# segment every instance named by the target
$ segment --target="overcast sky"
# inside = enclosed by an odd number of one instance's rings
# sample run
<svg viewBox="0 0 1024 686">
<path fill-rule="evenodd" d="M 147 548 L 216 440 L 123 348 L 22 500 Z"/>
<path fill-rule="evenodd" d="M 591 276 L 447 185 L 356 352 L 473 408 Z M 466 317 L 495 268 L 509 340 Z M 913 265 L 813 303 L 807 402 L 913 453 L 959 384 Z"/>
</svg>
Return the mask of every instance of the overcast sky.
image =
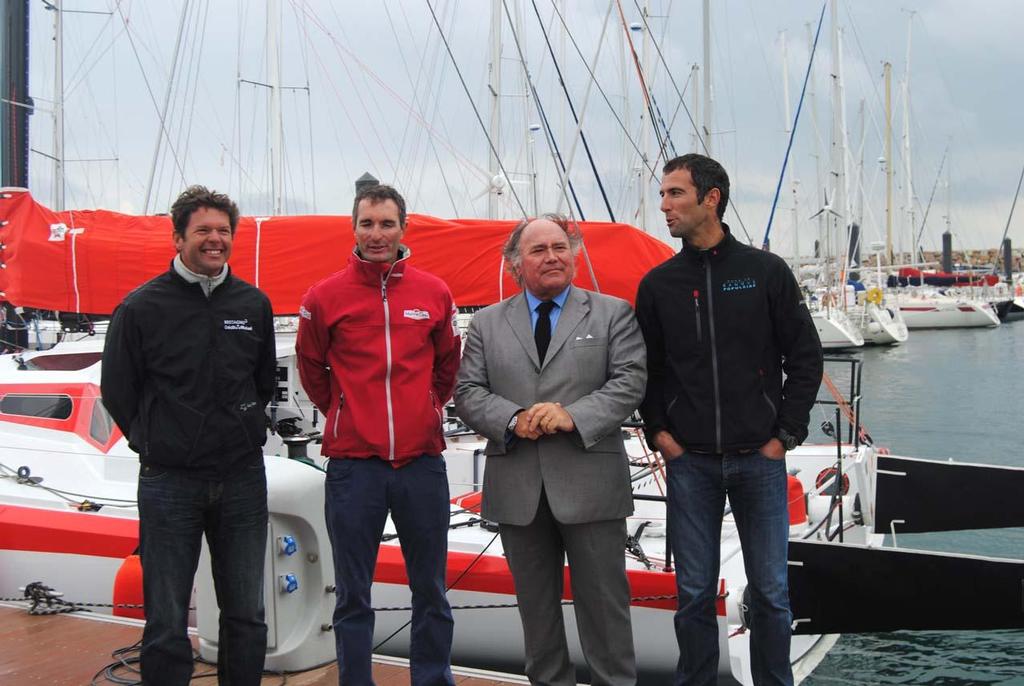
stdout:
<svg viewBox="0 0 1024 686">
<path fill-rule="evenodd" d="M 285 213 L 349 213 L 355 179 L 366 170 L 403 190 L 413 211 L 443 216 L 487 216 L 488 144 L 472 105 L 486 124 L 491 106 L 487 85 L 491 2 L 483 0 L 280 0 L 283 86 L 282 109 L 286 156 Z M 159 125 L 185 2 L 64 0 L 65 9 L 112 14 L 65 13 L 64 74 L 68 208 L 106 207 L 141 214 L 151 184 L 149 212 L 161 212 L 186 183 L 203 183 L 234 195 L 247 215 L 270 212 L 266 88 L 239 81 L 268 82 L 266 2 L 189 2 L 163 135 Z M 1024 5 L 1016 0 L 857 0 L 839 4 L 851 192 L 856 194 L 859 162 L 863 157 L 865 243 L 885 237 L 883 62 L 893 63 L 894 228 L 902 245 L 909 245 L 902 135 L 908 25 L 912 33 L 910 81 L 912 185 L 917 229 L 927 210 L 923 246 L 936 249 L 948 215 L 956 247 L 994 248 L 1002 235 L 1024 159 L 1020 130 L 1024 52 L 1019 47 Z M 547 0 L 528 0 L 505 0 L 515 19 L 502 21 L 502 126 L 497 148 L 512 185 L 499 197 L 502 217 L 534 211 L 529 170 L 535 168 L 539 211 L 558 205 L 558 177 L 545 131 L 538 101 L 564 160 L 569 157 L 575 130 L 541 27 L 547 31 L 615 218 L 666 236 L 657 207 L 657 178 L 638 174 L 645 129 L 649 163 L 659 171 L 657 137 L 646 116 L 637 72 L 623 39 L 628 34 L 642 54 L 643 30 L 624 31 L 618 7 L 599 0 L 557 2 L 565 11 L 568 35 Z M 711 150 L 731 173 L 734 208 L 726 217 L 736 233 L 761 243 L 788 140 L 783 78 L 783 31 L 787 50 L 790 121 L 794 114 L 809 56 L 809 36 L 822 10 L 821 0 L 713 0 L 711 66 L 713 97 Z M 816 96 L 805 100 L 772 233 L 773 248 L 786 255 L 792 251 L 794 218 L 792 180 L 799 180 L 796 213 L 803 253 L 809 252 L 829 175 L 831 32 L 828 10 L 815 59 Z M 686 108 L 696 117 L 691 66 L 703 62 L 700 0 L 650 1 L 650 48 L 645 74 L 676 153 L 690 152 L 695 144 Z M 31 33 L 32 148 L 52 153 L 53 13 L 32 0 Z M 576 149 L 570 175 L 585 218 L 604 221 L 610 217 L 582 145 Z M 30 187 L 41 202 L 52 202 L 52 164 L 33 152 Z M 1024 208 L 1019 209 L 1009 233 L 1016 247 L 1024 247 Z M 636 1 L 620 0 L 626 24 L 643 24 Z M 527 99 L 520 48 L 539 100 Z M 453 62 L 430 13 L 432 8 L 451 47 Z M 149 178 L 159 135 L 161 143 L 152 185 Z M 593 86 L 585 65 L 598 55 Z M 642 194 L 648 202 L 646 218 L 639 215 Z M 861 101 L 865 112 L 861 146 Z"/>
</svg>

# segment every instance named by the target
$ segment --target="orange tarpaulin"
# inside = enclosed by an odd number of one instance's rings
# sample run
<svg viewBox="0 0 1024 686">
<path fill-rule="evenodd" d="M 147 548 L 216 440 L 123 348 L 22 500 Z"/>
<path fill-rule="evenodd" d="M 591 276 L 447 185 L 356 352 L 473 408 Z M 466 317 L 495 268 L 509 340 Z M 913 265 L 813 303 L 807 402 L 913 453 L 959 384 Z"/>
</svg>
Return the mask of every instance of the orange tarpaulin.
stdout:
<svg viewBox="0 0 1024 686">
<path fill-rule="evenodd" d="M 167 268 L 174 254 L 169 216 L 132 216 L 104 210 L 78 210 L 55 212 L 35 202 L 27 190 L 3 189 L 0 196 L 0 300 L 38 309 L 97 314 L 110 314 L 126 293 Z M 295 314 L 306 288 L 345 266 L 354 244 L 350 216 L 279 216 L 262 218 L 241 217 L 236 234 L 230 264 L 234 274 L 266 291 L 277 314 Z M 512 220 L 448 220 L 411 213 L 403 242 L 412 250 L 411 263 L 446 280 L 459 306 L 487 305 L 514 294 L 518 289 L 502 268 L 501 247 L 516 222 Z M 584 246 L 598 284 L 594 283 L 582 253 L 578 261 L 575 284 L 634 301 L 638 281 L 649 269 L 675 254 L 673 248 L 629 225 L 598 222 L 581 222 Z"/>
</svg>

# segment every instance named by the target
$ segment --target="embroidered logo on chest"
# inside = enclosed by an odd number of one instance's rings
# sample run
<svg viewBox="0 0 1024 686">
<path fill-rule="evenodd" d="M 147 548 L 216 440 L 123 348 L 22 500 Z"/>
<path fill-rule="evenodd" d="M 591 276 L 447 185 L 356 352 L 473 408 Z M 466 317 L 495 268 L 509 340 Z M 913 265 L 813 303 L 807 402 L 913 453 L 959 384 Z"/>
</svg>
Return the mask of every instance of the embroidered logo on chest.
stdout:
<svg viewBox="0 0 1024 686">
<path fill-rule="evenodd" d="M 755 289 L 757 285 L 755 279 L 750 277 L 734 279 L 725 280 L 722 285 L 722 292 L 732 292 L 744 290 Z"/>
<path fill-rule="evenodd" d="M 429 320 L 430 316 L 429 312 L 421 309 L 406 309 L 403 313 L 403 317 L 415 320 Z"/>
<path fill-rule="evenodd" d="M 253 328 L 248 319 L 232 320 L 225 319 L 224 322 L 224 330 L 230 330 L 253 331 Z"/>
</svg>

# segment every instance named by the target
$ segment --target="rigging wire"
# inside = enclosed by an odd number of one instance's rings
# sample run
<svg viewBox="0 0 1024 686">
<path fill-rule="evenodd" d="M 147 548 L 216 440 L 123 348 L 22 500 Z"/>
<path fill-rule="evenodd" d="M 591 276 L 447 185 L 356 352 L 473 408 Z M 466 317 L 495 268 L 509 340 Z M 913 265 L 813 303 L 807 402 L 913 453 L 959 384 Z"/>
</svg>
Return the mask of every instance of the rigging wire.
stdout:
<svg viewBox="0 0 1024 686">
<path fill-rule="evenodd" d="M 708 150 L 701 132 L 684 100 L 685 89 L 680 91 L 658 41 L 654 39 L 652 31 L 645 14 L 640 8 L 638 2 L 634 0 L 634 4 L 640 13 L 646 31 L 651 37 L 651 41 L 679 98 L 679 102 L 686 114 L 693 130 L 697 134 L 697 138 L 704 151 L 704 155 L 708 155 Z M 615 0 L 618 2 L 624 30 L 629 39 L 628 43 L 641 79 L 641 85 L 646 101 L 650 95 L 647 85 L 642 74 L 642 68 L 639 62 L 632 39 L 629 35 L 621 5 L 621 0 Z M 747 240 L 752 243 L 752 238 L 743 221 L 735 199 L 731 197 L 729 207 L 735 216 Z M 664 144 L 659 141 L 659 160 L 665 153 Z M 652 123 L 655 119 L 649 103 L 648 110 Z M 655 175 L 652 170 L 651 180 L 655 180 Z"/>
<path fill-rule="evenodd" d="M 395 90 L 389 83 L 375 73 L 369 66 L 337 39 L 320 19 L 303 6 L 299 8 L 310 17 L 314 24 L 331 42 L 336 51 L 343 53 L 361 70 L 365 73 L 383 90 L 389 95 L 402 107 L 413 114 L 427 130 L 431 132 L 441 143 L 462 165 L 478 174 L 480 179 L 490 179 L 487 171 L 459 152 L 457 148 L 435 130 L 429 123 L 418 116 L 413 109 Z M 336 85 L 331 77 L 331 72 L 317 55 L 320 66 L 328 82 L 334 86 L 339 102 L 350 122 L 352 118 L 346 106 L 347 99 L 337 92 Z M 368 157 L 373 156 L 366 147 L 362 137 L 358 137 Z"/>
<path fill-rule="evenodd" d="M 642 92 L 646 109 L 651 122 L 654 127 L 654 132 L 657 139 L 659 150 L 664 149 L 664 141 L 660 131 L 656 125 L 651 104 L 649 87 L 647 85 L 642 65 L 638 56 L 636 50 L 632 37 L 629 33 L 629 27 L 626 21 L 623 8 L 620 0 L 615 0 L 619 13 L 622 27 L 628 39 L 627 43 L 634 63 Z M 650 28 L 642 11 L 641 16 L 644 20 L 646 28 L 650 34 Z M 645 150 L 643 154 L 647 154 Z"/>
<path fill-rule="evenodd" d="M 366 70 L 361 71 L 364 88 L 359 87 L 347 61 L 342 60 L 342 65 L 355 91 L 369 93 L 369 99 L 377 110 L 376 115 L 371 114 L 365 98 L 356 99 L 364 114 L 368 125 L 377 141 L 379 148 L 387 163 L 392 178 L 398 178 L 398 165 L 393 159 L 384 143 L 384 138 L 378 129 L 377 122 L 387 122 L 386 114 L 381 108 L 376 92 L 371 88 L 366 80 Z M 337 10 L 336 3 L 329 3 L 332 12 L 344 43 L 351 43 L 345 32 L 346 23 L 341 18 Z"/>
<path fill-rule="evenodd" d="M 303 73 L 305 77 L 305 84 L 307 119 L 309 139 L 310 176 L 312 204 L 312 213 L 317 214 L 316 168 L 315 164 L 312 107 L 312 102 L 309 73 L 310 73 L 309 64 L 308 46 L 305 42 L 301 42 L 301 52 L 303 64 Z M 304 15 L 300 22 L 304 25 L 306 19 Z M 300 21 L 298 13 L 296 11 L 296 21 Z"/>
<path fill-rule="evenodd" d="M 130 44 L 131 49 L 138 65 L 151 101 L 157 113 L 160 123 L 160 127 L 161 133 L 165 133 L 165 123 L 157 102 L 137 48 L 130 29 L 128 20 L 125 16 L 121 6 L 121 0 L 117 1 L 117 10 L 120 17 Z M 184 181 L 184 172 L 178 159 L 177 153 L 174 149 L 169 147 L 169 151 L 173 158 L 180 175 Z M 146 201 L 144 208 L 144 214 L 148 213 L 149 207 L 148 191 Z"/>
<path fill-rule="evenodd" d="M 553 63 L 559 84 L 560 84 L 574 122 L 578 126 L 579 138 L 582 143 L 608 214 L 611 221 L 615 223 L 616 219 L 586 137 L 582 130 L 582 126 L 563 76 L 561 68 L 558 63 L 547 31 L 545 27 L 535 0 L 531 0 L 539 25 Z M 504 6 L 511 22 L 511 16 L 507 8 L 507 0 L 501 0 Z M 514 34 L 515 30 L 513 25 L 512 29 Z M 568 169 L 565 174 L 568 176 Z"/>
<path fill-rule="evenodd" d="M 472 97 L 465 80 L 452 52 L 449 42 L 442 29 L 430 0 L 425 0 L 435 25 L 438 31 L 468 99 L 490 149 L 498 163 L 500 169 L 505 178 L 510 178 L 499 153 L 487 130 L 476 104 Z M 527 216 L 526 210 L 513 184 L 509 183 L 508 187 L 523 217 Z"/>
<path fill-rule="evenodd" d="M 1012 219 L 1018 198 L 1020 194 L 1021 187 L 1024 180 L 1024 167 L 1022 167 L 1021 173 L 1011 206 L 1005 229 L 999 244 L 1001 245 L 1005 244 L 1008 232 L 1011 225 Z"/>
<path fill-rule="evenodd" d="M 594 74 L 586 60 L 567 23 L 555 4 L 555 0 L 552 0 L 553 8 L 561 23 L 566 34 L 599 91 L 617 123 L 625 135 L 626 140 L 632 145 L 634 151 L 641 156 L 641 161 L 654 176 L 655 170 L 643 156 L 642 152 L 632 136 L 627 126 L 619 115 L 607 94 Z"/>
<path fill-rule="evenodd" d="M 827 5 L 823 3 L 815 37 L 808 63 L 802 90 L 786 150 L 775 193 L 762 245 L 763 251 L 768 249 L 770 233 L 782 186 L 803 104 L 814 60 Z"/>
<path fill-rule="evenodd" d="M 949 150 L 949 143 L 947 142 L 935 178 L 927 205 L 925 206 L 920 228 L 913 246 L 916 253 L 920 253 L 920 244 L 922 237 L 939 182 L 941 178 L 942 172 Z M 915 254 L 915 261 L 919 255 Z"/>
<path fill-rule="evenodd" d="M 426 119 L 426 109 L 423 101 L 434 78 L 425 80 L 421 78 L 426 67 L 428 60 L 421 60 L 416 78 L 412 76 L 408 61 L 402 48 L 403 41 L 399 40 L 396 26 L 386 1 L 383 5 L 396 44 L 403 68 L 412 89 L 412 106 L 417 108 L 421 119 Z M 428 134 L 425 138 L 436 163 L 436 168 L 440 174 L 447 196 L 452 207 L 453 214 L 458 215 L 458 210 L 433 137 Z M 411 113 L 404 126 L 398 157 L 400 161 L 406 159 L 404 152 L 406 138 L 414 122 Z M 440 44 L 436 43 L 429 61 L 430 65 L 429 72 L 433 73 L 436 69 L 440 51 Z M 412 185 L 412 177 L 419 154 L 414 152 L 409 169 L 409 185 Z M 415 186 L 417 194 L 422 185 L 427 164 L 418 165 L 421 171 L 420 183 Z M 406 22 L 406 27 L 409 27 L 408 16 L 403 5 L 402 12 Z M 421 97 L 419 84 L 424 84 L 425 95 Z M 430 43 L 429 34 L 426 42 Z M 418 141 L 415 147 L 419 148 Z"/>
<path fill-rule="evenodd" d="M 541 118 L 542 127 L 545 133 L 545 140 L 552 156 L 556 162 L 556 170 L 559 174 L 560 180 L 559 186 L 564 194 L 567 189 L 575 205 L 577 215 L 580 220 L 586 220 L 573 183 L 567 176 L 567 168 L 558 145 L 547 115 L 536 88 L 534 80 L 530 74 L 516 31 L 513 26 L 512 34 L 519 56 L 521 65 L 531 92 L 533 101 Z M 564 177 L 565 183 L 560 183 Z"/>
</svg>

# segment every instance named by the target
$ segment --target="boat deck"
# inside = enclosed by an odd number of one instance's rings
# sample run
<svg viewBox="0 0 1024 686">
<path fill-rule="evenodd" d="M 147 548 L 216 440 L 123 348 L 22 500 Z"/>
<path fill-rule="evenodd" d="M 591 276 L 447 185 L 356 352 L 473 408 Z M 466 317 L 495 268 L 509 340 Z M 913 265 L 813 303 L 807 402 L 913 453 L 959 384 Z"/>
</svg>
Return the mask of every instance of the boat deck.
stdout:
<svg viewBox="0 0 1024 686">
<path fill-rule="evenodd" d="M 105 677 L 106 667 L 119 661 L 112 654 L 119 649 L 131 646 L 142 637 L 142 622 L 88 613 L 74 613 L 43 616 L 30 616 L 24 608 L 13 604 L 0 604 L 0 684 L 45 684 L 49 686 L 78 686 L 117 683 Z M 333 663 L 324 667 L 305 672 L 265 676 L 261 683 L 270 686 L 286 683 L 290 686 L 333 686 L 338 683 L 337 665 Z M 473 670 L 453 668 L 455 683 L 461 686 L 498 686 L 529 683 L 524 677 Z M 399 686 L 410 683 L 407 661 L 390 658 L 375 658 L 373 670 L 374 680 L 378 686 Z M 138 680 L 138 673 L 119 665 L 114 673 L 119 678 Z M 214 666 L 200 663 L 196 665 L 194 678 L 215 670 Z M 213 676 L 202 680 L 202 684 L 217 684 Z"/>
</svg>

